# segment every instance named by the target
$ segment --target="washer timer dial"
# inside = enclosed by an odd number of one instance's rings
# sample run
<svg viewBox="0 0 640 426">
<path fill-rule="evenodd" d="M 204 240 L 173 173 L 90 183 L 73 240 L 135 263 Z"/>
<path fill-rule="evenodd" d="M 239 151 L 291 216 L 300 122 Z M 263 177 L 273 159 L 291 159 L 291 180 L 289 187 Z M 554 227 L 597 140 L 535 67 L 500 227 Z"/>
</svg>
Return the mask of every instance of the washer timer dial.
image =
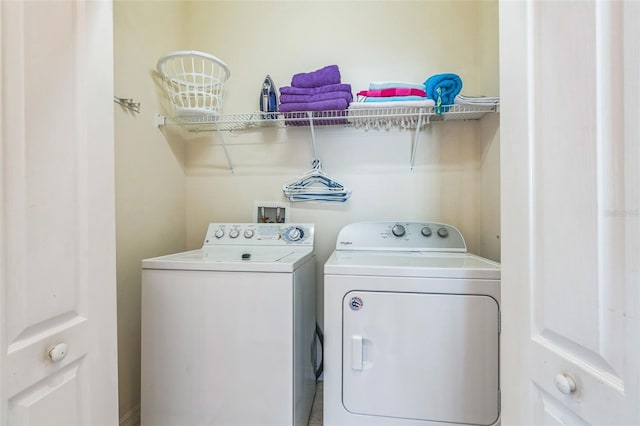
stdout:
<svg viewBox="0 0 640 426">
<path fill-rule="evenodd" d="M 288 227 L 284 232 L 284 238 L 288 241 L 293 241 L 293 242 L 302 240 L 304 237 L 304 230 L 298 227 Z"/>
</svg>

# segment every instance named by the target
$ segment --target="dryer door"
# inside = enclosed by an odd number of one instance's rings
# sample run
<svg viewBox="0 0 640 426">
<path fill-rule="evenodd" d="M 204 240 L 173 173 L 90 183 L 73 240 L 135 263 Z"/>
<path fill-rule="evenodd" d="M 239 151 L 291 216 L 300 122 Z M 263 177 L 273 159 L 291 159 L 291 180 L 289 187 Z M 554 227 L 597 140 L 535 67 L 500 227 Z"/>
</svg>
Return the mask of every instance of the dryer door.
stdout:
<svg viewBox="0 0 640 426">
<path fill-rule="evenodd" d="M 346 294 L 343 303 L 343 404 L 348 411 L 357 414 L 479 425 L 492 425 L 499 417 L 499 310 L 497 302 L 490 296 L 353 291 Z"/>
</svg>

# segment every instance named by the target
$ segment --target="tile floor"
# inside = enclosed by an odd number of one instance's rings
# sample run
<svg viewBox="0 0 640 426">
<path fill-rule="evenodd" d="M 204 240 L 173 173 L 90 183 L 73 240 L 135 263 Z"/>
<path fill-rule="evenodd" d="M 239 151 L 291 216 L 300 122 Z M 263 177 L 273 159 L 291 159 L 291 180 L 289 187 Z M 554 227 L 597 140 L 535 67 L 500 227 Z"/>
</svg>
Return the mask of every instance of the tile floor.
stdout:
<svg viewBox="0 0 640 426">
<path fill-rule="evenodd" d="M 308 426 L 323 426 L 323 381 L 318 381 L 316 391 L 315 398 L 313 404 L 312 409 L 308 423 Z"/>
</svg>

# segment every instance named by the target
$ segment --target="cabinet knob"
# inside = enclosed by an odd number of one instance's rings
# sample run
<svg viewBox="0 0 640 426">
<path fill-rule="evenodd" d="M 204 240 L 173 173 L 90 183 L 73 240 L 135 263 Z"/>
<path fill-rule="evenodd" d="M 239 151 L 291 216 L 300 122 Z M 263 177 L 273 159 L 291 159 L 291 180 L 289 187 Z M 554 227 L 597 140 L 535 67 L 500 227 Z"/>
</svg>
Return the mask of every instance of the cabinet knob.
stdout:
<svg viewBox="0 0 640 426">
<path fill-rule="evenodd" d="M 555 384 L 558 390 L 563 394 L 568 395 L 576 391 L 576 384 L 574 380 L 570 375 L 564 373 L 560 373 L 555 376 Z"/>
<path fill-rule="evenodd" d="M 66 357 L 67 353 L 67 347 L 66 343 L 59 343 L 51 348 L 48 353 L 49 357 L 53 363 L 58 362 L 59 362 L 63 360 Z"/>
</svg>

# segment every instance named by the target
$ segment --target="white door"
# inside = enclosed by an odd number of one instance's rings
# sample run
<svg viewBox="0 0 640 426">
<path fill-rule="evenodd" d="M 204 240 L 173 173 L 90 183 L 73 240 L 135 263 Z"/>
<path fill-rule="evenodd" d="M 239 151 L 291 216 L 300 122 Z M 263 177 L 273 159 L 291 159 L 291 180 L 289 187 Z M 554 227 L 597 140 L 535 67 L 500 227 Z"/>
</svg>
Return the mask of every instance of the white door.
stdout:
<svg viewBox="0 0 640 426">
<path fill-rule="evenodd" d="M 640 61 L 640 1 L 582 1 L 501 1 L 500 9 L 502 236 L 502 367 L 503 424 L 553 425 L 558 424 L 640 425 L 640 307 L 640 204 Z"/>
<path fill-rule="evenodd" d="M 0 425 L 113 425 L 118 423 L 117 400 L 117 361 L 116 338 L 113 152 L 113 92 L 112 5 L 106 1 L 1 1 L 0 6 L 1 101 L 0 106 L 0 314 Z"/>
<path fill-rule="evenodd" d="M 343 317 L 342 404 L 350 413 L 374 416 L 476 425 L 492 425 L 498 420 L 499 412 L 498 356 L 499 348 L 499 311 L 497 301 L 490 296 L 476 295 L 406 293 L 370 291 L 350 291 L 343 298 Z M 481 287 L 481 281 L 471 283 Z"/>
</svg>

